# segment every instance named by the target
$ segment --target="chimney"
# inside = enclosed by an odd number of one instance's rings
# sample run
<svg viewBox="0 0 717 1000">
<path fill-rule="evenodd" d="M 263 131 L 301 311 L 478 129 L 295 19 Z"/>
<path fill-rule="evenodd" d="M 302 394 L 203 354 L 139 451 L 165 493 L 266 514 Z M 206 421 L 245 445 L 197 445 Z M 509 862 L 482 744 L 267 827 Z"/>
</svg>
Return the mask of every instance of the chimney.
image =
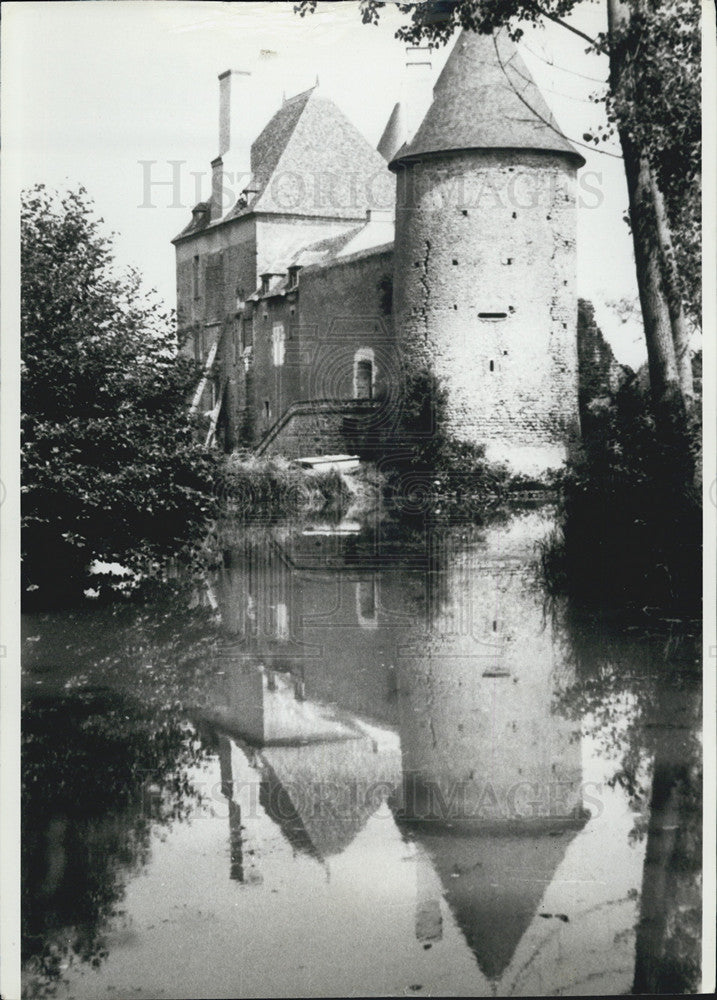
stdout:
<svg viewBox="0 0 717 1000">
<path fill-rule="evenodd" d="M 249 86 L 251 75 L 248 71 L 228 70 L 219 75 L 220 96 L 219 113 L 219 154 L 212 162 L 212 181 L 211 220 L 221 218 L 248 186 L 250 181 L 250 151 L 253 138 L 250 125 Z"/>
<path fill-rule="evenodd" d="M 227 70 L 218 76 L 220 87 L 219 129 L 219 156 L 236 152 L 239 147 L 251 141 L 251 137 L 246 134 L 246 124 L 248 120 L 248 93 L 251 74 L 247 71 L 235 70 Z"/>
<path fill-rule="evenodd" d="M 406 57 L 403 96 L 402 100 L 406 133 L 405 142 L 411 142 L 432 102 L 432 69 L 431 46 L 414 47 L 410 46 L 406 48 Z"/>
</svg>

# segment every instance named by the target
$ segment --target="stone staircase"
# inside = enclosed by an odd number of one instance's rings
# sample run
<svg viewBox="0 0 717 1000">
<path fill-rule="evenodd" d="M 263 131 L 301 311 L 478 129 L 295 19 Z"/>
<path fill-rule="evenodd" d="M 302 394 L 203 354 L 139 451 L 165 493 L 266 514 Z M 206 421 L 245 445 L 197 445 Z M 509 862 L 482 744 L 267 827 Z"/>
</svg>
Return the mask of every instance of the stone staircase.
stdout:
<svg viewBox="0 0 717 1000">
<path fill-rule="evenodd" d="M 294 401 L 264 434 L 254 450 L 255 455 L 278 453 L 290 458 L 298 458 L 307 454 L 326 453 L 339 453 L 346 450 L 342 432 L 345 419 L 353 417 L 366 418 L 378 410 L 380 401 L 369 399 L 325 399 L 317 400 Z"/>
</svg>

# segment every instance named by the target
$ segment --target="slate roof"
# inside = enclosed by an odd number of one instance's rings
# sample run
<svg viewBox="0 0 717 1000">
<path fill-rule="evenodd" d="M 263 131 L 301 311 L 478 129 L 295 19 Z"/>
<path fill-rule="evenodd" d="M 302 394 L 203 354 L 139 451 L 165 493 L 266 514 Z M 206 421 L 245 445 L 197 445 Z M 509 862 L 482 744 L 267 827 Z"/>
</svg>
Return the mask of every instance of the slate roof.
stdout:
<svg viewBox="0 0 717 1000">
<path fill-rule="evenodd" d="M 368 209 L 393 207 L 395 199 L 395 182 L 382 155 L 375 150 L 332 101 L 320 96 L 315 87 L 284 102 L 251 145 L 252 180 L 248 186 L 251 191 L 247 202 L 238 201 L 222 218 L 209 222 L 207 216 L 194 216 L 173 242 L 193 233 L 254 212 L 265 212 L 354 220 L 363 219 Z"/>
<path fill-rule="evenodd" d="M 506 30 L 502 29 L 492 34 L 483 35 L 464 30 L 457 40 L 434 89 L 433 102 L 412 141 L 398 153 L 390 166 L 393 170 L 400 163 L 443 151 L 475 149 L 512 149 L 549 151 L 570 155 L 581 166 L 585 161 L 564 136 Z"/>
<path fill-rule="evenodd" d="M 251 152 L 252 181 L 250 187 L 258 192 L 252 196 L 247 207 L 236 206 L 226 218 L 232 218 L 250 211 L 258 211 L 351 219 L 361 218 L 369 208 L 392 206 L 395 198 L 394 182 L 380 153 L 374 149 L 332 101 L 321 97 L 315 87 L 285 102 L 264 128 L 253 144 Z"/>
<path fill-rule="evenodd" d="M 291 290 L 287 271 L 290 266 L 297 266 L 302 268 L 314 266 L 318 267 L 327 266 L 336 262 L 385 252 L 393 249 L 393 220 L 388 224 L 379 224 L 368 222 L 352 227 L 342 234 L 325 238 L 307 246 L 288 248 L 282 257 L 273 262 L 271 267 L 266 268 L 262 273 L 272 275 L 267 292 L 262 292 L 260 287 L 247 300 L 253 301 L 285 294 Z"/>
<path fill-rule="evenodd" d="M 421 829 L 418 836 L 440 878 L 446 900 L 484 975 L 492 981 L 499 980 L 509 965 L 520 942 L 535 918 L 545 891 L 553 879 L 569 845 L 579 831 L 567 828 L 553 837 L 547 832 L 526 832 L 522 834 L 476 833 L 472 836 L 448 830 Z"/>
<path fill-rule="evenodd" d="M 367 737 L 337 742 L 285 747 L 273 746 L 261 750 L 262 782 L 268 787 L 264 806 L 270 818 L 280 826 L 284 834 L 295 849 L 321 860 L 340 854 L 349 846 L 381 804 L 379 796 L 365 793 L 367 789 L 384 787 L 390 789 L 401 781 L 401 761 L 398 735 L 379 746 Z M 320 805 L 321 795 L 328 796 L 334 788 L 340 797 Z"/>
</svg>

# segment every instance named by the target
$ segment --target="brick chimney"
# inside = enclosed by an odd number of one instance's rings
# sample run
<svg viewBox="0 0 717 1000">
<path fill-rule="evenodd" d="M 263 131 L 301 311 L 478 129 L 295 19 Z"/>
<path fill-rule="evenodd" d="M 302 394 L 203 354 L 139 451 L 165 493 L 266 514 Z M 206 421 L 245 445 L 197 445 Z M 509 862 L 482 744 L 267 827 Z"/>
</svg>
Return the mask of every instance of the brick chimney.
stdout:
<svg viewBox="0 0 717 1000">
<path fill-rule="evenodd" d="M 249 110 L 249 87 L 251 75 L 248 71 L 228 70 L 219 75 L 219 154 L 212 162 L 211 220 L 221 218 L 250 183 L 250 151 L 252 139 Z"/>
</svg>

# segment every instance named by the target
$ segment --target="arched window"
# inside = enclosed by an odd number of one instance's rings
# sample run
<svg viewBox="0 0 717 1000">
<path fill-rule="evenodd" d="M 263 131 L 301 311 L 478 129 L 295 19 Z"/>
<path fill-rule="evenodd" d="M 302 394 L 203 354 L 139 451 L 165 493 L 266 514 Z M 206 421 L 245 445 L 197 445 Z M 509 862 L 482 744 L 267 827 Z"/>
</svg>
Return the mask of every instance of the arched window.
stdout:
<svg viewBox="0 0 717 1000">
<path fill-rule="evenodd" d="M 374 395 L 376 372 L 374 353 L 372 348 L 362 348 L 357 350 L 354 356 L 353 389 L 354 398 L 372 399 Z"/>
</svg>

